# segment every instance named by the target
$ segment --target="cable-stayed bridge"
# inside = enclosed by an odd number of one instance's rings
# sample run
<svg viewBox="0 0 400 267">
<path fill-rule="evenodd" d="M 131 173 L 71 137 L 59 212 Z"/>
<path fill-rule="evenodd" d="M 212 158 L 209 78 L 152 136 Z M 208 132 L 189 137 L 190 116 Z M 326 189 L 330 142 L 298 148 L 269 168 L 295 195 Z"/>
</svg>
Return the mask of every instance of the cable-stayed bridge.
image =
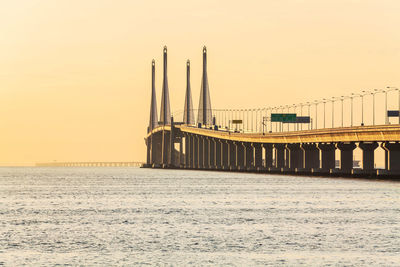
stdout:
<svg viewBox="0 0 400 267">
<path fill-rule="evenodd" d="M 172 113 L 170 108 L 167 72 L 167 48 L 164 47 L 162 98 L 161 105 L 161 115 L 158 121 L 155 88 L 155 61 L 152 62 L 152 89 L 150 111 L 150 119 L 146 138 L 147 152 L 146 167 L 179 168 L 215 170 L 248 171 L 328 175 L 378 176 L 376 175 L 395 176 L 400 174 L 400 89 L 393 87 L 386 87 L 382 89 L 364 90 L 359 93 L 329 98 L 297 104 L 263 108 L 235 109 L 212 109 L 207 74 L 207 48 L 203 47 L 203 70 L 200 97 L 198 109 L 193 109 L 192 93 L 190 83 L 190 60 L 187 61 L 187 85 L 183 110 Z M 384 168 L 376 169 L 375 151 L 380 146 L 384 152 Z M 361 168 L 354 168 L 354 151 L 358 147 L 362 152 Z M 388 96 L 392 103 L 394 97 L 397 104 L 395 109 L 388 109 Z M 175 120 L 182 117 L 182 121 Z M 367 99 L 370 103 L 366 104 Z"/>
</svg>

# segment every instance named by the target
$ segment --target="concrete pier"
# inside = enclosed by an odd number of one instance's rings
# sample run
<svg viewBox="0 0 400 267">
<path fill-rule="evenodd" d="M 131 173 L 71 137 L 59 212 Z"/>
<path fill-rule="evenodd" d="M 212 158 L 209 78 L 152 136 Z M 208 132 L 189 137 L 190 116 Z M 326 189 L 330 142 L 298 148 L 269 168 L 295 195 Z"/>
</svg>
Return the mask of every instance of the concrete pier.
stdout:
<svg viewBox="0 0 400 267">
<path fill-rule="evenodd" d="M 320 160 L 321 171 L 325 172 L 329 172 L 330 170 L 335 168 L 335 153 L 336 147 L 334 143 L 319 143 L 318 142 L 317 147 L 321 152 L 321 162 Z"/>
<path fill-rule="evenodd" d="M 245 154 L 244 156 L 245 150 L 242 142 L 235 142 L 236 152 L 236 166 L 238 169 L 239 170 L 244 170 L 245 162 Z"/>
<path fill-rule="evenodd" d="M 263 144 L 265 159 L 265 168 L 268 169 L 273 167 L 273 145 L 271 144 Z"/>
<path fill-rule="evenodd" d="M 292 171 L 295 171 L 295 169 L 303 168 L 303 152 L 300 147 L 300 144 L 287 144 L 286 147 L 289 153 L 289 164 L 288 169 Z"/>
<path fill-rule="evenodd" d="M 362 166 L 364 171 L 373 171 L 374 169 L 374 158 L 375 160 L 374 154 L 375 150 L 378 146 L 377 142 L 360 142 L 359 145 L 359 147 L 362 151 Z"/>
<path fill-rule="evenodd" d="M 259 143 L 252 143 L 252 147 L 254 148 L 254 166 L 256 170 L 260 170 L 262 167 L 262 145 Z"/>
<path fill-rule="evenodd" d="M 285 144 L 277 143 L 278 144 L 274 144 L 273 146 L 275 150 L 275 168 L 280 169 L 284 167 L 284 163 L 285 159 L 284 160 L 285 148 Z"/>
<path fill-rule="evenodd" d="M 316 144 L 309 143 L 311 144 L 301 144 L 301 148 L 303 152 L 303 167 L 305 170 L 318 169 L 320 166 L 320 160 L 319 158 L 320 152 Z"/>
<path fill-rule="evenodd" d="M 340 151 L 341 158 L 340 161 L 340 171 L 346 173 L 350 173 L 353 168 L 353 151 L 356 147 L 355 143 L 351 142 L 347 143 L 337 143 L 336 146 Z"/>
<path fill-rule="evenodd" d="M 387 171 L 390 172 L 400 173 L 400 143 L 398 142 L 382 142 L 382 147 L 388 153 L 385 153 L 387 165 Z"/>
</svg>

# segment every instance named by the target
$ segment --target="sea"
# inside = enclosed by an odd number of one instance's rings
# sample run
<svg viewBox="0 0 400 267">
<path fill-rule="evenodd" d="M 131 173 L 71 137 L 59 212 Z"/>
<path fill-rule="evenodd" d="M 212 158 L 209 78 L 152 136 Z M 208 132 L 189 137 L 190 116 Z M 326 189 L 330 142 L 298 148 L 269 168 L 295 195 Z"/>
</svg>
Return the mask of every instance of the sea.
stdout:
<svg viewBox="0 0 400 267">
<path fill-rule="evenodd" d="M 229 172 L 108 167 L 1 167 L 0 172 L 0 266 L 400 266 L 400 182 L 345 178 L 333 178 Z"/>
</svg>

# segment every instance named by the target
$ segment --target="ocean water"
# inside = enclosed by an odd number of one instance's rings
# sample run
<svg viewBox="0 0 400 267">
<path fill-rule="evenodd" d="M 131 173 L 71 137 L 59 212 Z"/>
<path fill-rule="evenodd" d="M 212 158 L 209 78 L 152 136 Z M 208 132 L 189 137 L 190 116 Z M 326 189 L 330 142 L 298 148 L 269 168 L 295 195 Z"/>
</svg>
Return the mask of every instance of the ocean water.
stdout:
<svg viewBox="0 0 400 267">
<path fill-rule="evenodd" d="M 0 266 L 130 266 L 134 265 L 183 266 L 354 266 L 400 266 L 400 183 L 396 182 L 332 178 L 321 178 L 221 172 L 127 168 L 100 168 L 0 168 Z"/>
</svg>

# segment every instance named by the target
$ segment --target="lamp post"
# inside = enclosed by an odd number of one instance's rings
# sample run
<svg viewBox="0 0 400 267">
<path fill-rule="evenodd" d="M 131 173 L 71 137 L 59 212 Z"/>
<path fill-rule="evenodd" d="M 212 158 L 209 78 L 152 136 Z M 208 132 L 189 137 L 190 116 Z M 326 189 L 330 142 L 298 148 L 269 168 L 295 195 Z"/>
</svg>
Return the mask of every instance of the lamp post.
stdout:
<svg viewBox="0 0 400 267">
<path fill-rule="evenodd" d="M 317 106 L 318 108 L 318 103 L 320 102 L 316 101 L 314 102 L 315 104 L 315 125 L 316 123 L 315 129 L 318 129 L 318 117 L 317 114 L 318 116 L 317 108 L 318 110 Z"/>
<path fill-rule="evenodd" d="M 343 104 L 344 100 L 344 96 L 341 96 L 340 100 L 341 98 L 341 126 L 343 129 L 344 125 L 343 119 L 344 109 L 344 102 Z"/>
<path fill-rule="evenodd" d="M 332 97 L 332 128 L 334 128 L 334 105 L 335 97 Z"/>
<path fill-rule="evenodd" d="M 290 105 L 286 105 L 285 107 L 287 108 L 287 113 L 290 113 Z M 287 130 L 289 133 L 290 130 L 290 126 L 288 122 L 287 124 Z"/>
<path fill-rule="evenodd" d="M 361 126 L 364 126 L 364 97 L 368 92 L 364 90 L 363 89 L 362 94 L 360 94 L 362 107 L 361 110 L 362 115 L 362 119 Z"/>
<path fill-rule="evenodd" d="M 258 109 L 255 109 L 255 132 L 258 132 Z"/>
<path fill-rule="evenodd" d="M 400 125 L 400 89 L 396 87 L 392 87 L 388 86 L 387 88 L 389 89 L 398 91 L 398 103 L 399 117 L 399 121 L 398 121 Z"/>
<path fill-rule="evenodd" d="M 272 133 L 272 121 L 270 117 L 270 130 Z M 270 111 L 270 114 L 272 114 L 272 108 L 270 108 L 266 109 Z M 268 117 L 268 114 L 267 115 Z M 270 116 L 271 118 L 271 115 Z"/>
<path fill-rule="evenodd" d="M 355 93 L 351 93 L 350 100 L 351 98 L 351 128 L 353 125 L 353 99 L 355 95 L 353 94 Z"/>
<path fill-rule="evenodd" d="M 303 108 L 304 104 L 302 103 L 299 104 L 300 108 L 300 116 L 302 116 Z M 304 124 L 300 123 L 300 130 L 302 130 L 302 125 Z"/>
<path fill-rule="evenodd" d="M 299 126 L 297 122 L 295 122 L 295 124 L 293 126 L 293 130 L 295 131 L 299 130 Z M 293 104 L 293 110 L 294 112 L 293 113 L 297 114 L 296 112 L 297 108 L 297 105 L 295 104 Z"/>
<path fill-rule="evenodd" d="M 308 116 L 310 119 L 310 123 L 308 123 L 308 130 L 310 130 L 310 126 L 312 125 L 311 122 L 310 114 L 311 110 L 311 103 L 310 102 L 306 102 L 306 103 L 308 106 Z"/>
<path fill-rule="evenodd" d="M 323 111 L 324 117 L 323 124 L 323 128 L 326 128 L 326 123 L 325 125 L 326 119 L 326 115 L 325 117 L 326 113 L 326 100 L 324 97 L 323 101 L 323 105 L 324 113 Z"/>
</svg>

